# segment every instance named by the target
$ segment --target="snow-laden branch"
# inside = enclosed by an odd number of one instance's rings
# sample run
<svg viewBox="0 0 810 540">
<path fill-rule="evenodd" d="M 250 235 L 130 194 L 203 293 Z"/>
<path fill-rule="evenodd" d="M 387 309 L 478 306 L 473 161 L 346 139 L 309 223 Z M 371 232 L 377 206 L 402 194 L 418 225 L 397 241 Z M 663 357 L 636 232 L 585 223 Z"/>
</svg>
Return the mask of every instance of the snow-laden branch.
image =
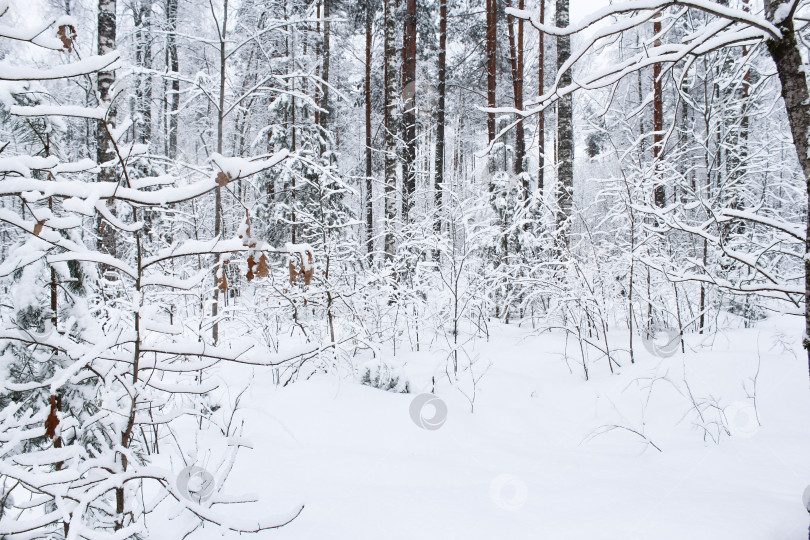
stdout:
<svg viewBox="0 0 810 540">
<path fill-rule="evenodd" d="M 659 12 L 668 8 L 681 6 L 694 9 L 732 21 L 746 24 L 757 29 L 773 38 L 779 39 L 782 35 L 781 31 L 772 23 L 764 17 L 758 16 L 742 10 L 729 7 L 705 0 L 639 0 L 628 2 L 618 3 L 596 10 L 588 15 L 580 23 L 561 28 L 539 23 L 539 15 L 535 19 L 530 12 L 510 7 L 506 8 L 506 13 L 515 17 L 529 21 L 538 30 L 553 36 L 568 36 L 582 32 L 590 27 L 607 19 L 611 19 L 617 16 L 642 12 Z"/>
<path fill-rule="evenodd" d="M 206 194 L 225 182 L 218 184 L 217 173 L 212 171 L 208 178 L 183 186 L 164 187 L 154 191 L 143 191 L 130 187 L 124 187 L 116 182 L 96 182 L 90 183 L 78 180 L 49 181 L 30 178 L 10 178 L 0 181 L 0 196 L 23 196 L 28 200 L 36 200 L 47 197 L 71 198 L 95 201 L 113 198 L 140 206 L 164 206 L 182 203 Z M 241 158 L 226 158 L 219 156 L 212 159 L 228 177 L 226 182 L 230 183 L 270 169 L 289 157 L 289 151 L 285 149 L 265 159 L 251 161 Z"/>
<path fill-rule="evenodd" d="M 252 251 L 283 253 L 295 254 L 300 253 L 312 253 L 313 249 L 307 244 L 292 244 L 288 243 L 282 248 L 275 247 L 264 241 L 257 240 L 249 246 L 242 239 L 234 237 L 229 239 L 223 239 L 217 238 L 209 240 L 189 240 L 177 243 L 171 247 L 160 251 L 154 256 L 144 258 L 141 267 L 145 269 L 157 263 L 180 257 L 194 256 L 210 254 L 241 253 Z"/>
<path fill-rule="evenodd" d="M 83 118 L 97 120 L 104 120 L 110 107 L 85 107 L 69 105 L 51 105 L 19 106 L 15 105 L 10 108 L 10 113 L 15 116 L 28 117 L 51 116 Z"/>
<path fill-rule="evenodd" d="M 804 230 L 799 225 L 795 225 L 784 221 L 766 217 L 749 210 L 741 210 L 729 208 L 724 208 L 718 211 L 718 215 L 722 217 L 727 216 L 731 218 L 736 218 L 766 226 L 786 233 L 802 243 L 806 241 L 806 235 Z"/>
<path fill-rule="evenodd" d="M 0 81 L 7 81 L 54 80 L 89 75 L 98 71 L 115 69 L 119 64 L 120 54 L 115 51 L 104 55 L 90 57 L 73 63 L 47 68 L 35 68 L 24 66 L 17 66 L 6 62 L 0 63 Z"/>
<path fill-rule="evenodd" d="M 609 87 L 630 74 L 657 64 L 672 65 L 691 58 L 699 57 L 728 46 L 752 45 L 770 38 L 778 39 L 783 35 L 778 28 L 764 17 L 703 0 L 640 0 L 611 5 L 596 11 L 577 24 L 562 28 L 539 24 L 527 11 L 508 8 L 507 12 L 513 16 L 527 20 L 540 30 L 554 36 L 568 36 L 580 33 L 596 24 L 596 29 L 558 71 L 553 85 L 542 95 L 526 103 L 526 110 L 501 109 L 500 112 L 510 112 L 524 117 L 542 112 L 562 97 L 580 89 L 593 89 Z M 584 74 L 575 74 L 572 84 L 560 87 L 562 74 L 573 69 L 587 53 L 594 50 L 604 40 L 638 26 L 665 10 L 680 8 L 675 17 L 687 16 L 687 11 L 693 9 L 712 15 L 716 18 L 691 34 L 682 37 L 675 43 L 660 43 L 619 62 L 610 62 L 601 69 L 589 70 Z M 501 131 L 499 138 L 515 125 L 515 123 Z"/>
</svg>

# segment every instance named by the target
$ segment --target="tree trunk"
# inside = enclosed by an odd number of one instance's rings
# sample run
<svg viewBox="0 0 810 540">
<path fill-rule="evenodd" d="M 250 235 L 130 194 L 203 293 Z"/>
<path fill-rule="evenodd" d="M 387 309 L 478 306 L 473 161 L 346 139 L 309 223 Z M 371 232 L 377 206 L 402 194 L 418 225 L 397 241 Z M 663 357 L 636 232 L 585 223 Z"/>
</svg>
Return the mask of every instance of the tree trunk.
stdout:
<svg viewBox="0 0 810 540">
<path fill-rule="evenodd" d="M 169 112 L 167 124 L 168 128 L 168 148 L 167 154 L 170 159 L 175 159 L 177 156 L 177 138 L 178 122 L 177 115 L 179 110 L 180 96 L 180 82 L 177 78 L 179 74 L 179 61 L 176 38 L 177 28 L 177 20 L 178 0 L 167 0 L 166 5 L 166 11 L 168 31 L 167 38 L 167 67 L 174 76 L 171 81 L 171 95 L 168 101 L 169 105 Z"/>
<path fill-rule="evenodd" d="M 435 201 L 435 213 L 434 229 L 438 234 L 441 230 L 442 191 L 444 179 L 445 151 L 446 78 L 446 48 L 447 26 L 447 0 L 440 0 L 439 43 L 438 92 L 437 126 L 436 131 L 435 177 L 434 189 Z"/>
<path fill-rule="evenodd" d="M 663 153 L 663 94 L 661 76 L 661 63 L 656 63 L 653 67 L 654 90 L 653 109 L 653 127 L 654 131 L 653 138 L 654 166 L 658 169 L 661 164 L 661 160 Z M 656 174 L 656 183 L 654 191 L 654 197 L 656 206 L 661 207 L 665 207 L 665 188 L 660 178 Z M 653 22 L 653 31 L 656 36 L 661 32 L 661 22 L 659 17 Z M 660 39 L 655 39 L 655 46 L 660 46 Z"/>
<path fill-rule="evenodd" d="M 538 190 L 541 197 L 543 196 L 544 184 L 545 150 L 545 122 L 544 109 L 538 115 Z M 545 51 L 544 41 L 545 35 L 541 30 L 539 33 L 538 54 L 538 97 L 544 93 L 544 73 Z M 540 0 L 540 23 L 545 25 L 545 4 L 546 0 Z"/>
<path fill-rule="evenodd" d="M 558 241 L 562 244 L 567 244 L 570 224 L 569 220 L 573 206 L 574 140 L 573 113 L 573 103 L 572 94 L 570 93 L 560 99 L 558 103 L 557 134 L 558 145 L 557 168 L 558 191 L 557 195 L 558 211 L 557 219 L 558 235 Z M 557 65 L 558 73 L 571 54 L 571 41 L 570 36 L 564 36 L 557 39 Z M 556 27 L 561 28 L 567 27 L 569 23 L 569 0 L 556 0 Z M 563 88 L 572 84 L 572 74 L 570 69 L 561 74 L 559 86 Z"/>
<path fill-rule="evenodd" d="M 731 198 L 730 206 L 735 209 L 742 209 L 743 185 L 747 168 L 748 158 L 749 121 L 748 104 L 750 95 L 751 77 L 751 70 L 746 66 L 741 87 L 742 100 L 741 107 L 742 117 L 739 128 L 739 165 L 736 175 L 739 181 L 734 183 L 732 199 Z M 745 234 L 745 222 L 741 220 L 733 229 L 736 234 Z M 743 0 L 743 8 L 745 12 L 750 12 L 749 0 Z M 742 56 L 747 57 L 749 50 L 748 46 L 743 46 L 742 51 Z"/>
<path fill-rule="evenodd" d="M 403 31 L 403 89 L 402 93 L 403 105 L 403 132 L 405 144 L 403 206 L 403 219 L 407 220 L 414 203 L 416 188 L 416 103 L 415 97 L 416 89 L 416 41 L 417 37 L 416 18 L 416 0 L 406 0 L 406 14 Z"/>
<path fill-rule="evenodd" d="M 99 0 L 98 4 L 97 31 L 98 35 L 97 44 L 99 56 L 112 52 L 115 48 L 116 36 L 116 0 Z M 106 121 L 97 121 L 97 141 L 96 158 L 99 165 L 112 162 L 116 159 L 108 125 L 113 126 L 115 122 L 115 108 L 111 105 Z M 108 223 L 99 217 L 97 222 L 98 240 L 98 250 L 104 253 L 115 255 L 116 251 L 116 240 L 114 228 Z M 110 90 L 115 80 L 115 74 L 111 71 L 98 72 L 97 85 L 98 98 L 103 104 L 110 101 Z M 115 182 L 115 167 L 108 166 L 101 168 L 97 178 L 99 182 Z M 106 204 L 114 212 L 114 203 L 111 198 Z"/>
<path fill-rule="evenodd" d="M 517 36 L 514 27 L 514 17 L 508 14 L 507 22 L 513 89 L 514 105 L 517 110 L 523 110 L 523 19 L 518 19 L 518 25 Z M 524 128 L 521 120 L 515 128 L 515 150 L 514 173 L 519 176 L 524 170 L 525 147 Z M 524 178 L 523 185 L 523 198 L 527 201 L 529 187 L 528 182 Z M 523 9 L 525 0 L 520 0 L 519 9 Z M 512 8 L 512 0 L 507 0 L 507 6 Z"/>
<path fill-rule="evenodd" d="M 397 84 L 396 40 L 395 0 L 384 0 L 385 18 L 385 171 L 385 249 L 386 257 L 389 262 L 393 261 L 395 248 L 394 241 L 394 230 L 396 218 L 396 188 L 397 178 L 396 169 L 397 135 L 396 106 Z"/>
<path fill-rule="evenodd" d="M 224 0 L 223 7 L 223 19 L 221 28 L 219 32 L 219 51 L 220 55 L 219 70 L 219 88 L 217 118 L 217 153 L 222 154 L 223 148 L 226 69 L 226 46 L 228 10 L 228 0 Z M 221 188 L 218 184 L 215 190 L 215 219 L 214 236 L 219 237 L 222 233 L 222 203 Z M 212 305 L 212 315 L 213 321 L 212 332 L 213 344 L 218 343 L 218 320 L 219 287 L 214 287 L 214 301 Z M 216 283 L 217 265 L 214 269 Z M 220 271 L 225 271 L 223 266 Z"/>
<path fill-rule="evenodd" d="M 149 70 L 152 66 L 151 43 L 152 36 L 151 25 L 152 0 L 143 0 L 137 5 L 133 6 L 133 16 L 135 27 L 135 48 L 136 64 L 145 70 Z M 147 144 L 151 138 L 151 114 L 152 94 L 151 75 L 145 73 L 137 75 L 135 82 L 135 87 L 137 112 L 136 123 L 136 139 L 138 143 Z"/>
<path fill-rule="evenodd" d="M 321 122 L 320 126 L 325 129 L 328 125 L 330 120 L 329 99 L 329 89 L 328 85 L 329 79 L 330 57 L 330 24 L 329 20 L 330 14 L 330 0 L 323 0 L 323 7 L 324 29 L 322 48 L 322 64 L 321 77 L 323 81 L 320 102 L 320 107 L 324 112 L 321 113 Z M 320 150 L 324 152 L 325 148 Z"/>
<path fill-rule="evenodd" d="M 367 252 L 369 256 L 369 262 L 372 262 L 373 255 L 373 236 L 374 232 L 373 223 L 373 206 L 372 157 L 372 117 L 371 88 L 372 42 L 373 19 L 374 15 L 373 8 L 370 2 L 366 4 L 365 31 L 366 35 L 365 97 L 365 133 L 366 147 L 365 151 L 366 167 L 366 202 Z"/>
<path fill-rule="evenodd" d="M 316 4 L 316 11 L 315 11 L 317 19 L 315 36 L 316 34 L 315 50 L 316 62 L 320 62 L 322 58 L 321 19 L 322 4 L 319 0 Z M 316 81 L 314 90 L 314 101 L 317 106 L 314 109 L 314 123 L 316 128 L 321 127 L 321 116 L 320 112 L 321 94 L 320 94 L 322 85 Z M 322 67 L 321 63 L 316 63 L 315 74 L 316 80 L 321 76 L 321 71 Z"/>
<path fill-rule="evenodd" d="M 99 0 L 98 7 L 98 54 L 103 55 L 111 52 L 115 49 L 116 33 L 116 0 Z M 98 138 L 97 159 L 100 164 L 111 161 L 116 157 L 111 145 L 110 136 L 101 120 L 98 124 Z M 109 91 L 115 80 L 115 74 L 111 71 L 98 72 L 97 87 L 99 98 L 103 103 L 110 100 Z M 114 181 L 115 175 L 113 169 L 105 168 L 99 174 L 99 181 Z M 113 124 L 114 112 L 111 108 L 109 118 L 109 123 Z"/>
<path fill-rule="evenodd" d="M 790 126 L 800 165 L 805 176 L 808 201 L 808 209 L 810 213 L 810 156 L 808 156 L 808 135 L 810 135 L 810 109 L 807 79 L 803 69 L 801 56 L 793 19 L 792 11 L 781 23 L 775 23 L 782 33 L 781 39 L 768 39 L 767 44 L 768 50 L 776 65 L 782 88 L 781 94 L 784 99 Z M 806 326 L 803 344 L 808 353 L 808 366 L 810 370 L 810 257 L 805 256 L 805 318 Z M 766 15 L 772 21 L 775 11 L 781 6 L 790 4 L 788 0 L 766 0 Z M 810 219 L 806 219 L 806 252 L 810 255 Z"/>
<path fill-rule="evenodd" d="M 487 0 L 486 5 L 486 45 L 487 67 L 487 99 L 488 107 L 493 108 L 496 106 L 496 83 L 497 61 L 497 0 Z M 488 141 L 491 143 L 495 138 L 496 133 L 495 112 L 489 112 L 487 122 Z"/>
</svg>

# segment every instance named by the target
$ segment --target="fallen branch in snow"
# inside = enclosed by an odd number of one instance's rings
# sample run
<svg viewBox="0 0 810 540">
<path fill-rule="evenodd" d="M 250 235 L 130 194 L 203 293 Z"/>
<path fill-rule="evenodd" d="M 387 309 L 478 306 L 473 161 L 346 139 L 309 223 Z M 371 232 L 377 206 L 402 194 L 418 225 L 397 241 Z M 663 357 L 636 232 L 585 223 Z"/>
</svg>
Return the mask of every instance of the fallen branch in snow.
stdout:
<svg viewBox="0 0 810 540">
<path fill-rule="evenodd" d="M 612 424 L 599 427 L 586 437 L 585 441 L 589 441 L 596 437 L 618 429 L 619 430 L 624 430 L 632 433 L 643 439 L 648 445 L 650 445 L 660 452 L 662 452 L 661 448 L 660 448 L 642 433 L 632 428 L 616 424 Z"/>
</svg>

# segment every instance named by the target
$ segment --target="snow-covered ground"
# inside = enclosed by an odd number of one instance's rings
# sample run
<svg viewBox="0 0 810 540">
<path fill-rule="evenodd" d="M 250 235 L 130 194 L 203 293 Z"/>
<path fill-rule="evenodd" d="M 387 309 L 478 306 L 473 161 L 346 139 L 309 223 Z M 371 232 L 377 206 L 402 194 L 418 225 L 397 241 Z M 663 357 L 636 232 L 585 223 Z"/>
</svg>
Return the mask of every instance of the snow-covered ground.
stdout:
<svg viewBox="0 0 810 540">
<path fill-rule="evenodd" d="M 635 366 L 626 361 L 612 376 L 604 360 L 590 365 L 590 381 L 585 381 L 579 364 L 563 359 L 564 338 L 556 334 L 538 334 L 513 326 L 494 326 L 491 338 L 466 346 L 479 371 L 492 362 L 478 385 L 472 413 L 469 399 L 449 383 L 442 370 L 446 353 L 407 353 L 383 360 L 409 379 L 412 394 L 388 392 L 323 374 L 283 387 L 274 386 L 270 370 L 257 370 L 240 412 L 254 450 L 243 450 L 226 486 L 227 493 L 258 493 L 263 513 L 288 512 L 300 502 L 307 505 L 296 521 L 286 527 L 257 535 L 280 540 L 373 539 L 618 539 L 795 540 L 807 538 L 808 517 L 800 498 L 810 479 L 810 393 L 805 352 L 800 349 L 801 321 L 778 317 L 751 329 L 730 330 L 711 336 L 688 335 L 687 353 L 659 359 L 639 346 Z M 446 422 L 437 429 L 422 429 L 410 418 L 409 407 L 419 391 L 431 390 L 432 375 L 436 374 L 436 393 L 447 406 Z M 207 527 L 201 538 L 221 538 L 221 531 Z M 227 378 L 243 379 L 247 372 L 228 368 Z M 469 373 L 463 373 L 461 385 L 469 396 Z M 433 417 L 433 408 L 425 407 L 424 418 Z M 627 337 L 615 334 L 616 347 Z"/>
</svg>

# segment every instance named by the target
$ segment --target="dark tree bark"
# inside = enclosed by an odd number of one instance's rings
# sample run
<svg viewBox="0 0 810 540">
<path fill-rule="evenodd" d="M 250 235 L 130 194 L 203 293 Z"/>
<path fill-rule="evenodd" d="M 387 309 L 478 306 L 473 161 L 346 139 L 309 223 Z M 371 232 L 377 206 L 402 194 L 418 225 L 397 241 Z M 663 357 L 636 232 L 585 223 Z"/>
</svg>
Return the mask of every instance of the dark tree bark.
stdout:
<svg viewBox="0 0 810 540">
<path fill-rule="evenodd" d="M 445 152 L 446 79 L 446 49 L 447 27 L 447 0 L 440 0 L 439 42 L 438 91 L 438 99 L 435 162 L 435 181 L 434 188 L 436 215 L 433 229 L 437 232 L 441 232 L 442 189 L 444 180 Z"/>
<path fill-rule="evenodd" d="M 749 126 L 748 104 L 750 95 L 751 77 L 751 70 L 746 66 L 741 89 L 742 99 L 742 118 L 740 122 L 739 133 L 739 159 L 740 165 L 737 169 L 736 174 L 742 184 L 746 170 L 748 161 L 748 148 Z M 742 186 L 735 183 L 734 192 L 730 205 L 735 209 L 741 209 L 742 199 L 741 194 Z M 735 233 L 742 234 L 745 232 L 745 222 L 741 220 L 733 229 Z M 743 0 L 743 8 L 745 12 L 750 12 L 749 0 Z M 742 56 L 747 57 L 749 50 L 748 46 L 743 46 L 742 51 Z"/>
<path fill-rule="evenodd" d="M 544 183 L 545 153 L 545 111 L 541 110 L 538 116 L 538 190 L 541 196 L 543 195 Z M 544 94 L 544 74 L 545 52 L 544 40 L 546 35 L 541 31 L 539 32 L 538 55 L 538 96 Z M 545 4 L 546 0 L 540 0 L 540 23 L 545 25 Z"/>
<path fill-rule="evenodd" d="M 373 21 L 374 15 L 372 3 L 368 1 L 366 8 L 365 31 L 366 35 L 365 68 L 365 137 L 366 147 L 365 151 L 366 167 L 366 206 L 367 252 L 371 263 L 373 251 L 373 223 L 373 208 L 372 157 L 372 123 L 371 80 Z"/>
<path fill-rule="evenodd" d="M 98 36 L 97 43 L 99 55 L 110 53 L 115 49 L 116 35 L 116 0 L 99 0 L 98 5 L 97 30 Z M 97 161 L 100 165 L 114 161 L 116 157 L 108 123 L 113 126 L 115 122 L 115 108 L 111 107 L 106 121 L 98 121 L 97 126 Z M 98 245 L 99 251 L 115 256 L 117 250 L 115 232 L 114 227 L 99 217 L 97 224 L 97 228 L 99 236 Z M 115 80 L 115 74 L 111 71 L 98 72 L 97 86 L 98 98 L 103 104 L 110 101 L 110 90 Z M 124 488 L 119 486 L 115 489 L 116 505 L 115 529 L 119 530 L 124 526 L 125 514 Z M 115 169 L 111 167 L 102 167 L 97 180 L 103 182 L 115 182 Z M 117 454 L 116 461 L 120 460 L 121 469 L 126 470 L 126 456 L 122 454 Z M 107 204 L 111 211 L 115 211 L 114 202 L 111 198 Z M 125 448 L 128 442 L 126 433 L 122 437 L 122 444 Z M 102 266 L 102 271 L 107 270 Z"/>
<path fill-rule="evenodd" d="M 318 1 L 316 5 L 316 13 L 319 21 L 316 24 L 316 38 L 315 49 L 316 59 L 320 60 L 322 56 L 321 21 L 320 21 L 322 10 L 322 2 Z M 321 84 L 317 83 L 316 82 L 314 90 L 314 100 L 318 107 L 315 107 L 313 112 L 315 127 L 321 127 L 321 116 L 319 108 L 321 101 Z M 320 77 L 322 66 L 320 62 L 316 66 L 315 72 L 316 78 Z"/>
<path fill-rule="evenodd" d="M 663 94 L 661 76 L 661 63 L 656 63 L 653 67 L 654 90 L 653 105 L 653 145 L 654 161 L 656 168 L 660 163 L 663 153 Z M 657 179 L 654 191 L 654 197 L 656 206 L 661 207 L 665 206 L 665 188 L 660 179 Z M 661 22 L 659 17 L 653 22 L 653 31 L 656 36 L 661 32 Z M 660 46 L 660 39 L 655 39 L 655 46 Z"/>
<path fill-rule="evenodd" d="M 133 15 L 135 27 L 135 48 L 136 64 L 146 70 L 151 69 L 152 63 L 151 41 L 152 37 L 151 24 L 152 0 L 144 0 L 133 7 Z M 147 143 L 151 140 L 151 130 L 152 84 L 151 75 L 144 73 L 137 76 L 135 80 L 135 89 L 138 118 L 136 120 L 136 141 L 142 144 Z"/>
<path fill-rule="evenodd" d="M 220 27 L 218 24 L 219 56 L 219 87 L 217 117 L 217 152 L 222 154 L 223 150 L 224 130 L 224 118 L 226 82 L 226 66 L 227 56 L 226 52 L 227 40 L 228 0 L 223 1 L 223 19 Z M 218 184 L 215 190 L 215 219 L 214 236 L 218 237 L 223 234 L 222 225 L 222 201 L 221 188 Z M 219 287 L 214 287 L 214 301 L 212 305 L 212 317 L 214 321 L 212 327 L 212 336 L 214 345 L 218 342 L 218 331 L 219 327 L 217 321 L 219 297 Z M 215 265 L 214 269 L 215 283 L 217 267 Z M 219 269 L 224 272 L 224 268 Z"/>
<path fill-rule="evenodd" d="M 486 46 L 487 68 L 487 99 L 488 107 L 493 108 L 496 106 L 496 84 L 497 62 L 497 0 L 487 0 L 486 5 Z M 495 116 L 495 112 L 489 112 L 487 122 L 488 141 L 491 143 L 495 138 L 496 133 Z"/>
<path fill-rule="evenodd" d="M 103 55 L 111 52 L 115 49 L 116 35 L 116 0 L 99 0 L 98 4 L 97 31 L 98 35 L 97 44 L 98 54 Z M 99 165 L 115 162 L 116 156 L 108 125 L 115 125 L 115 108 L 110 106 L 107 121 L 97 121 L 96 143 L 97 141 L 96 158 Z M 99 217 L 97 222 L 98 240 L 98 248 L 101 252 L 115 255 L 116 251 L 115 229 Z M 98 98 L 103 104 L 110 101 L 110 90 L 115 80 L 115 74 L 111 71 L 98 72 L 97 85 Z M 116 177 L 114 166 L 102 166 L 97 178 L 99 182 L 114 182 Z M 114 212 L 114 202 L 110 199 L 107 204 L 110 209 Z"/>
<path fill-rule="evenodd" d="M 507 21 L 513 88 L 514 105 L 517 110 L 523 110 L 523 36 L 523 19 L 518 19 L 518 25 L 517 36 L 514 27 L 514 17 L 508 14 Z M 524 128 L 522 121 L 517 124 L 515 131 L 515 152 L 514 171 L 517 176 L 524 171 L 525 145 Z M 524 200 L 528 199 L 529 183 L 525 178 L 523 184 Z M 520 0 L 519 9 L 523 9 L 525 0 Z M 507 0 L 507 6 L 512 7 L 512 0 Z"/>
<path fill-rule="evenodd" d="M 179 110 L 180 96 L 180 82 L 177 77 L 179 74 L 179 59 L 177 45 L 177 22 L 178 0 L 166 0 L 167 31 L 167 65 L 171 73 L 174 74 L 171 81 L 171 93 L 167 101 L 169 107 L 167 123 L 168 139 L 167 155 L 171 159 L 175 159 L 177 155 L 178 120 L 177 115 Z"/>
<path fill-rule="evenodd" d="M 97 46 L 99 55 L 110 53 L 115 49 L 116 35 L 116 0 L 99 0 L 98 7 L 98 39 Z M 115 153 L 111 146 L 110 136 L 105 127 L 103 122 L 98 123 L 98 140 L 97 157 L 99 163 L 109 162 L 115 158 Z M 110 100 L 109 92 L 115 80 L 115 74 L 111 71 L 98 72 L 97 88 L 99 100 L 106 102 Z M 113 181 L 115 176 L 114 171 L 107 167 L 99 173 L 99 181 Z M 112 123 L 114 111 L 110 110 L 110 123 Z"/>
<path fill-rule="evenodd" d="M 324 30 L 322 44 L 322 58 L 321 77 L 324 82 L 321 86 L 320 108 L 324 110 L 321 114 L 320 119 L 321 120 L 320 127 L 326 129 L 330 121 L 329 96 L 329 89 L 328 84 L 329 80 L 330 58 L 330 0 L 323 0 L 323 6 Z M 326 149 L 322 148 L 322 152 Z"/>
<path fill-rule="evenodd" d="M 782 33 L 781 39 L 770 38 L 767 42 L 767 48 L 776 65 L 779 78 L 782 87 L 781 92 L 784 99 L 790 126 L 800 165 L 805 176 L 808 201 L 808 209 L 810 213 L 810 156 L 808 156 L 808 135 L 810 135 L 810 97 L 807 80 L 803 68 L 798 40 L 791 11 L 783 21 L 774 23 Z M 803 344 L 808 353 L 808 366 L 810 370 L 810 257 L 805 257 L 805 320 L 806 326 Z M 799 3 L 793 3 L 789 0 L 765 0 L 766 14 L 770 20 L 774 21 L 774 14 L 780 6 L 793 4 L 793 11 Z M 810 219 L 806 219 L 806 252 L 810 254 Z"/>
<path fill-rule="evenodd" d="M 395 249 L 394 229 L 396 218 L 396 189 L 397 177 L 396 173 L 397 143 L 396 99 L 397 93 L 396 30 L 395 10 L 396 6 L 396 0 L 384 0 L 385 24 L 385 43 L 384 47 L 385 61 L 385 249 L 386 257 L 389 262 L 393 260 Z"/>
<path fill-rule="evenodd" d="M 403 110 L 403 133 L 405 142 L 404 163 L 403 217 L 406 221 L 413 206 L 416 189 L 416 104 L 415 96 L 416 88 L 416 42 L 417 38 L 416 19 L 416 0 L 406 0 L 406 14 L 403 29 L 403 88 L 402 92 Z"/>
<path fill-rule="evenodd" d="M 574 138 L 573 115 L 573 97 L 570 93 L 559 100 L 557 117 L 558 162 L 557 166 L 558 184 L 557 202 L 559 208 L 557 217 L 558 241 L 562 243 L 568 243 L 568 221 L 571 216 L 573 201 L 573 182 Z M 566 61 L 571 57 L 571 36 L 564 36 L 557 39 L 557 68 L 559 72 Z M 568 26 L 569 22 L 569 0 L 556 0 L 556 26 L 560 28 Z M 572 83 L 572 74 L 570 68 L 560 75 L 560 87 L 566 87 Z"/>
</svg>

